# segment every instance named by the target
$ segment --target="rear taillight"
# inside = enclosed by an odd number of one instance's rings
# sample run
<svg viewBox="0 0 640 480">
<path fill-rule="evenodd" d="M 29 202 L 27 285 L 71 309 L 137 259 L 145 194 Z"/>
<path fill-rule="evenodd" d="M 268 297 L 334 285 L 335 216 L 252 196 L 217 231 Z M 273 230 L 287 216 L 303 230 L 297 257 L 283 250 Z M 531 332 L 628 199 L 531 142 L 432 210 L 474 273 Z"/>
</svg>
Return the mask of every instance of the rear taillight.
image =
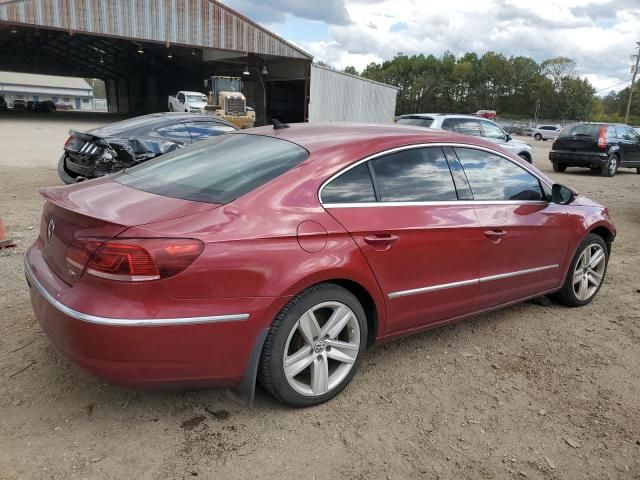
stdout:
<svg viewBox="0 0 640 480">
<path fill-rule="evenodd" d="M 600 129 L 598 141 L 598 148 L 604 150 L 605 150 L 607 146 L 606 129 L 605 127 L 601 127 Z"/>
<path fill-rule="evenodd" d="M 173 276 L 181 272 L 191 265 L 202 252 L 204 247 L 202 242 L 192 239 L 136 239 L 131 238 L 112 240 L 104 242 L 99 239 L 76 239 L 67 252 L 67 260 L 70 265 L 90 275 L 97 277 L 111 280 L 132 282 L 156 280 Z"/>
<path fill-rule="evenodd" d="M 72 136 L 69 136 L 64 145 L 65 148 L 72 142 L 73 138 Z"/>
</svg>

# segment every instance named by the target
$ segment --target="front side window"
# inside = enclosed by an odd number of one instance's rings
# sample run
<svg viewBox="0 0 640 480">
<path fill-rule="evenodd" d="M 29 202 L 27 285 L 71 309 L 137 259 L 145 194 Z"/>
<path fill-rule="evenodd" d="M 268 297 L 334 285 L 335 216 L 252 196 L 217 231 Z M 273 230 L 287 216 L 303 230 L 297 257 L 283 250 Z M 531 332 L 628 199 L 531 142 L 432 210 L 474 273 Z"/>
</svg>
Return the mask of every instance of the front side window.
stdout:
<svg viewBox="0 0 640 480">
<path fill-rule="evenodd" d="M 480 150 L 468 148 L 455 148 L 456 153 L 466 173 L 475 200 L 496 201 L 510 200 L 531 201 L 540 201 L 544 199 L 540 184 L 537 178 L 523 168 L 504 158 L 494 154 Z"/>
<path fill-rule="evenodd" d="M 326 185 L 321 193 L 321 200 L 325 203 L 363 203 L 376 201 L 375 192 L 367 163 L 362 163 L 339 176 Z"/>
<path fill-rule="evenodd" d="M 480 128 L 480 124 L 478 120 L 473 119 L 459 118 L 458 123 L 460 133 L 475 136 L 483 136 Z"/>
<path fill-rule="evenodd" d="M 490 122 L 486 121 L 481 122 L 483 132 L 485 137 L 495 139 L 505 140 L 505 135 L 501 128 L 494 124 Z"/>
<path fill-rule="evenodd" d="M 371 160 L 381 201 L 386 202 L 450 201 L 457 200 L 456 192 L 450 170 L 441 148 L 415 148 L 397 152 Z"/>
<path fill-rule="evenodd" d="M 296 144 L 283 140 L 264 136 L 248 134 L 229 134 L 220 136 L 201 142 L 190 147 L 172 152 L 115 175 L 113 180 L 136 189 L 160 195 L 188 200 L 219 204 L 226 204 L 248 193 L 283 174 L 308 159 L 308 152 Z"/>
</svg>

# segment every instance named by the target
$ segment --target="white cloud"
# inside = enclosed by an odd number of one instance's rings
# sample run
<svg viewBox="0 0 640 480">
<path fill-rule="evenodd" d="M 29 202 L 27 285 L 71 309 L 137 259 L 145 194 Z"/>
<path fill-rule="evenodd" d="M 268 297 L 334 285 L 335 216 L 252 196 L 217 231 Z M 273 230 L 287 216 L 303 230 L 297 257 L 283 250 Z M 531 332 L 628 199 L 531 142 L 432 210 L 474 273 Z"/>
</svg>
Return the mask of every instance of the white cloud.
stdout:
<svg viewBox="0 0 640 480">
<path fill-rule="evenodd" d="M 525 55 L 538 61 L 557 56 L 566 56 L 576 60 L 576 73 L 587 77 L 598 90 L 628 78 L 629 58 L 636 41 L 640 40 L 640 0 L 487 0 L 436 0 L 332 0 L 329 4 L 332 12 L 344 12 L 336 16 L 340 21 L 329 21 L 323 7 L 313 9 L 309 6 L 319 4 L 306 0 L 278 0 L 280 5 L 296 3 L 299 15 L 329 23 L 328 38 L 316 41 L 304 41 L 304 34 L 298 39 L 291 39 L 321 60 L 337 68 L 353 65 L 360 71 L 371 61 L 379 62 L 394 57 L 399 51 L 409 55 L 421 53 L 439 55 L 448 50 L 458 55 L 471 51 L 481 54 L 491 50 L 510 56 Z M 237 3 L 263 5 L 259 0 L 227 0 L 232 7 Z"/>
</svg>

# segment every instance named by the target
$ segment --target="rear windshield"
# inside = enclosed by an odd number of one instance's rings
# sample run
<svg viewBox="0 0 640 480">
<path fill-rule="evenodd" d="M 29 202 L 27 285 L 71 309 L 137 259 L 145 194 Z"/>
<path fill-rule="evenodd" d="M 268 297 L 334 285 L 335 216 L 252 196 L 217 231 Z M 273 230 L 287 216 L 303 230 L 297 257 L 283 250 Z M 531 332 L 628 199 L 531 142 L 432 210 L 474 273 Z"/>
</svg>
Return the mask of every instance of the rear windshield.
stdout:
<svg viewBox="0 0 640 480">
<path fill-rule="evenodd" d="M 426 127 L 430 127 L 433 122 L 433 118 L 423 117 L 403 117 L 405 118 L 400 118 L 396 120 L 396 124 L 407 125 Z"/>
<path fill-rule="evenodd" d="M 167 119 L 152 115 L 146 115 L 125 120 L 94 129 L 88 132 L 93 135 L 99 137 L 107 137 L 116 135 L 145 126 L 152 126 L 163 122 Z"/>
<path fill-rule="evenodd" d="M 575 124 L 565 127 L 561 132 L 560 137 L 580 136 L 591 137 L 598 137 L 602 125 L 592 124 Z"/>
<path fill-rule="evenodd" d="M 113 177 L 115 181 L 133 188 L 160 195 L 188 200 L 220 204 L 226 204 L 259 187 L 301 163 L 308 158 L 308 152 L 300 146 L 287 141 L 271 137 L 247 134 L 226 134 L 162 156 L 133 168 Z"/>
</svg>

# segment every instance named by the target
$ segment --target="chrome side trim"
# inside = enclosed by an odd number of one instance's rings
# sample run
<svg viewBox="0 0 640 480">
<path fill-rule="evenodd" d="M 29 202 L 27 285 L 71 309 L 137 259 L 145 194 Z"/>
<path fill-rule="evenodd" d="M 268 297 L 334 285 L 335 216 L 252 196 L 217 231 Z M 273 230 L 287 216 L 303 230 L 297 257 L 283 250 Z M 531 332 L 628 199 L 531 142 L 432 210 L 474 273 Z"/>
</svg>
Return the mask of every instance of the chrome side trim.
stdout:
<svg viewBox="0 0 640 480">
<path fill-rule="evenodd" d="M 318 198 L 320 203 L 325 207 L 339 205 L 348 205 L 346 204 L 331 204 L 322 202 L 322 191 L 326 185 L 339 176 L 356 167 L 361 164 L 379 157 L 400 151 L 418 148 L 433 147 L 448 147 L 471 148 L 483 151 L 497 155 L 517 165 L 525 170 L 536 178 L 542 183 L 549 187 L 553 186 L 548 181 L 542 178 L 527 165 L 523 163 L 518 163 L 508 156 L 503 153 L 493 149 L 472 144 L 459 143 L 453 142 L 439 142 L 437 143 L 415 144 L 392 148 L 384 151 L 373 154 L 358 161 L 344 168 L 330 177 L 330 178 L 323 182 L 318 190 Z M 492 204 L 497 203 L 512 202 L 515 204 L 526 203 L 534 203 L 531 201 L 484 201 Z M 419 205 L 428 205 L 437 204 L 443 202 L 414 202 Z M 377 207 L 387 202 L 375 202 Z M 460 205 L 461 200 L 453 204 Z M 482 201 L 470 201 L 477 204 Z M 402 204 L 398 206 L 404 206 L 404 202 L 396 202 Z M 536 201 L 536 203 L 549 203 Z M 352 206 L 356 204 L 348 204 Z M 371 202 L 371 207 L 374 202 Z"/>
<path fill-rule="evenodd" d="M 447 289 L 470 285 L 479 283 L 477 279 L 468 280 L 437 285 L 409 290 L 394 292 L 387 295 L 390 299 L 418 294 L 425 293 Z"/>
<path fill-rule="evenodd" d="M 391 299 L 407 296 L 437 291 L 447 289 L 483 283 L 523 275 L 539 272 L 552 269 L 559 268 L 560 264 L 556 264 L 528 269 L 472 279 L 444 284 L 442 284 L 402 291 L 392 292 L 388 294 L 388 298 Z"/>
<path fill-rule="evenodd" d="M 43 287 L 36 278 L 26 261 L 25 256 L 24 267 L 25 274 L 30 285 L 34 288 L 55 308 L 62 313 L 78 320 L 99 325 L 131 327 L 146 326 L 150 327 L 159 326 L 189 325 L 247 320 L 251 316 L 247 313 L 201 317 L 168 318 L 154 319 L 128 319 L 103 317 L 86 314 L 73 309 L 60 302 Z"/>
<path fill-rule="evenodd" d="M 552 269 L 558 268 L 559 267 L 558 263 L 553 265 L 550 265 L 512 272 L 490 276 L 482 277 L 478 279 L 480 283 L 483 283 L 501 279 L 513 277 L 528 274 L 539 272 Z"/>
</svg>

